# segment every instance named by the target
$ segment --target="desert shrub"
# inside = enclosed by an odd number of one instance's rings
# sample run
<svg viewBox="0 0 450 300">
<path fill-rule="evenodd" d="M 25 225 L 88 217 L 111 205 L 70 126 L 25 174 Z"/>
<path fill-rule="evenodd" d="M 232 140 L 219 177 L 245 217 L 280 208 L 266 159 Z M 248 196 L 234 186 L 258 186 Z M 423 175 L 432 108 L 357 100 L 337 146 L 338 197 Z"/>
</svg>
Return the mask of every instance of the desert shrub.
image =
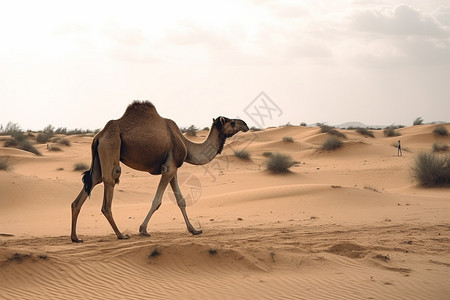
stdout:
<svg viewBox="0 0 450 300">
<path fill-rule="evenodd" d="M 444 126 L 440 125 L 436 127 L 435 127 L 433 131 L 433 134 L 436 136 L 443 136 L 445 137 L 449 135 L 448 131 Z"/>
<path fill-rule="evenodd" d="M 448 145 L 444 144 L 436 143 L 434 143 L 432 149 L 433 152 L 445 152 L 449 150 L 449 149 Z"/>
<path fill-rule="evenodd" d="M 346 135 L 338 131 L 333 127 L 326 125 L 323 124 L 320 126 L 322 134 L 323 133 L 327 133 L 334 136 L 342 138 L 346 138 Z"/>
<path fill-rule="evenodd" d="M 420 117 L 419 117 L 415 119 L 413 123 L 414 126 L 421 125 L 423 124 L 423 119 Z"/>
<path fill-rule="evenodd" d="M 375 137 L 372 131 L 366 128 L 356 128 L 356 132 L 357 132 L 365 136 L 368 136 L 373 138 Z"/>
<path fill-rule="evenodd" d="M 292 142 L 290 143 L 294 142 L 294 139 L 292 137 L 284 137 L 282 138 L 283 142 Z"/>
<path fill-rule="evenodd" d="M 49 148 L 48 149 L 49 151 L 58 152 L 62 151 L 62 149 L 56 146 L 52 145 L 47 147 Z"/>
<path fill-rule="evenodd" d="M 322 146 L 322 150 L 329 150 L 327 151 L 335 150 L 339 148 L 343 145 L 342 141 L 338 138 L 334 136 L 332 136 L 328 138 L 327 139 Z"/>
<path fill-rule="evenodd" d="M 11 167 L 9 160 L 9 157 L 7 156 L 1 156 L 0 159 L 0 171 L 8 171 L 12 168 Z"/>
<path fill-rule="evenodd" d="M 52 142 L 55 143 L 62 145 L 69 146 L 71 146 L 71 142 L 68 139 L 64 138 L 55 137 L 49 140 Z"/>
<path fill-rule="evenodd" d="M 253 126 L 250 128 L 250 131 L 254 131 L 253 132 L 257 131 L 261 131 L 263 129 Z"/>
<path fill-rule="evenodd" d="M 302 123 L 301 121 L 300 126 L 305 127 L 307 126 L 307 123 L 303 122 Z"/>
<path fill-rule="evenodd" d="M 249 160 L 250 159 L 250 155 L 249 152 L 244 149 L 240 150 L 236 150 L 234 151 L 234 155 L 241 159 L 245 160 Z"/>
<path fill-rule="evenodd" d="M 36 138 L 36 142 L 41 144 L 45 144 L 46 143 L 50 140 L 51 136 L 50 136 L 45 133 L 39 133 Z"/>
<path fill-rule="evenodd" d="M 56 129 L 54 133 L 57 134 L 67 134 L 67 128 L 64 127 L 60 127 Z"/>
<path fill-rule="evenodd" d="M 271 152 L 264 152 L 262 155 L 265 157 L 270 157 L 274 154 Z"/>
<path fill-rule="evenodd" d="M 91 134 L 95 134 L 99 132 L 101 130 L 99 129 L 92 130 L 88 129 L 85 130 L 76 128 L 76 129 L 69 130 L 64 134 L 69 135 L 74 135 Z"/>
<path fill-rule="evenodd" d="M 84 171 L 89 170 L 89 166 L 87 164 L 83 163 L 79 162 L 81 163 L 76 163 L 74 166 L 74 171 Z"/>
<path fill-rule="evenodd" d="M 37 137 L 36 138 L 37 143 L 39 143 L 43 144 L 48 142 L 54 135 L 54 127 L 51 125 L 49 125 L 45 127 L 42 133 L 39 133 Z"/>
<path fill-rule="evenodd" d="M 59 144 L 67 146 L 71 146 L 71 143 L 68 139 L 62 138 L 58 140 L 58 144 Z"/>
<path fill-rule="evenodd" d="M 19 149 L 30 152 L 38 156 L 42 156 L 42 154 L 27 140 L 26 140 L 18 146 Z"/>
<path fill-rule="evenodd" d="M 16 147 L 20 144 L 13 138 L 9 138 L 11 139 L 6 139 L 4 142 L 4 147 Z"/>
<path fill-rule="evenodd" d="M 385 137 L 393 137 L 402 135 L 400 133 L 396 131 L 396 127 L 394 126 L 390 126 L 383 129 L 383 133 Z"/>
<path fill-rule="evenodd" d="M 27 138 L 25 134 L 21 131 L 16 131 L 11 133 L 11 137 L 16 141 L 18 145 L 22 143 L 27 140 Z"/>
<path fill-rule="evenodd" d="M 10 122 L 9 121 L 5 127 L 2 126 L 4 125 L 0 125 L 0 134 L 3 135 L 10 135 L 14 133 L 15 132 L 19 132 L 21 131 L 20 126 L 16 123 Z"/>
<path fill-rule="evenodd" d="M 267 162 L 267 170 L 274 174 L 289 173 L 289 168 L 290 168 L 296 164 L 296 162 L 288 155 L 283 154 L 279 153 L 273 153 L 269 158 Z"/>
<path fill-rule="evenodd" d="M 12 139 L 9 139 L 5 141 L 4 146 L 7 147 L 12 147 L 26 151 L 30 152 L 36 155 L 41 156 L 42 154 L 32 145 L 23 132 L 19 131 L 18 131 L 11 133 Z"/>
<path fill-rule="evenodd" d="M 333 130 L 334 130 L 334 127 L 327 125 L 318 123 L 317 126 L 318 124 L 321 130 L 321 133 L 328 133 Z"/>
<path fill-rule="evenodd" d="M 437 186 L 450 186 L 450 155 L 440 155 L 432 153 L 420 153 L 416 158 L 413 166 L 412 167 L 412 175 L 415 180 L 422 186 L 430 187 Z"/>
<path fill-rule="evenodd" d="M 199 128 L 197 128 L 193 125 L 189 126 L 191 127 L 185 128 L 181 128 L 181 132 L 186 134 L 188 136 L 196 136 L 198 129 Z"/>
</svg>

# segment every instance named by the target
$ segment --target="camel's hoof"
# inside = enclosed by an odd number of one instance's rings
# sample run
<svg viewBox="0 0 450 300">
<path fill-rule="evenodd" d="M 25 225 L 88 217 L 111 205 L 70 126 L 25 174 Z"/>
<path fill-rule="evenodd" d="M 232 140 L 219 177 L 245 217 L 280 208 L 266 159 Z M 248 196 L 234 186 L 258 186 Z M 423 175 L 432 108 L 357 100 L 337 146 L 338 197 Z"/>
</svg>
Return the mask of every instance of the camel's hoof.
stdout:
<svg viewBox="0 0 450 300">
<path fill-rule="evenodd" d="M 72 242 L 75 243 L 83 243 L 83 240 L 76 238 L 71 238 Z"/>
<path fill-rule="evenodd" d="M 197 235 L 202 234 L 202 230 L 193 230 L 195 231 L 191 231 L 191 232 L 193 235 Z"/>
<path fill-rule="evenodd" d="M 126 235 L 118 236 L 118 240 L 119 239 L 123 240 L 130 239 L 130 237 L 127 233 Z"/>
<path fill-rule="evenodd" d="M 152 236 L 146 231 L 144 232 L 140 232 L 141 237 L 142 236 L 149 237 Z"/>
</svg>

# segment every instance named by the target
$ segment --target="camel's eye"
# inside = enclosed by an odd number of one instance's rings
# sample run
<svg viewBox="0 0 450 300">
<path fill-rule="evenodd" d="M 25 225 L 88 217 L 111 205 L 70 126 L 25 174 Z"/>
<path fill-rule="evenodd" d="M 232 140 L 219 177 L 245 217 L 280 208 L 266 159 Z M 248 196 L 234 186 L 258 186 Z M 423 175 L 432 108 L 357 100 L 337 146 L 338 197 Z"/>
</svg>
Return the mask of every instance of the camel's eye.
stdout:
<svg viewBox="0 0 450 300">
<path fill-rule="evenodd" d="M 235 127 L 236 123 L 235 121 L 232 121 L 231 124 L 232 127 Z"/>
</svg>

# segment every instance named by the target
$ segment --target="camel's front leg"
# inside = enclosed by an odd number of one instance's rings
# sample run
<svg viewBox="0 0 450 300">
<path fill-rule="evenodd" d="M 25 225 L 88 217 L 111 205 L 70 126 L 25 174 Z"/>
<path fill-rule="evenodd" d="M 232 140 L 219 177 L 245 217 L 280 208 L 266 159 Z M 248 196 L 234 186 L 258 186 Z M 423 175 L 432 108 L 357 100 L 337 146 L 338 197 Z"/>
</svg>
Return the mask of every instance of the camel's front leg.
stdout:
<svg viewBox="0 0 450 300">
<path fill-rule="evenodd" d="M 171 186 L 176 198 L 177 202 L 178 205 L 181 211 L 187 226 L 188 231 L 194 235 L 202 234 L 202 230 L 196 230 L 192 225 L 190 222 L 186 212 L 186 202 L 180 190 L 178 183 L 177 175 L 175 174 L 170 182 Z"/>
<path fill-rule="evenodd" d="M 159 184 L 157 190 L 150 209 L 142 224 L 140 225 L 139 230 L 140 234 L 146 236 L 150 236 L 150 235 L 147 231 L 147 227 L 150 219 L 153 214 L 160 206 L 162 202 L 162 197 L 165 190 L 167 186 L 173 175 L 172 175 L 167 172 L 165 172 L 162 176 Z"/>
</svg>

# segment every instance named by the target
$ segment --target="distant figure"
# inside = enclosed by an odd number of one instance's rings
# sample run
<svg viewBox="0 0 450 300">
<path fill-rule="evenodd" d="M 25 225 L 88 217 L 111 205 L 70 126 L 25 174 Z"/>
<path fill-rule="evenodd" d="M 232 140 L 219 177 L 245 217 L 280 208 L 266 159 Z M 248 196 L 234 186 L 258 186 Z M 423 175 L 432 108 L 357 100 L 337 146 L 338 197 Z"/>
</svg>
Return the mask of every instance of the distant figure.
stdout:
<svg viewBox="0 0 450 300">
<path fill-rule="evenodd" d="M 402 152 L 400 140 L 398 140 L 398 156 L 402 156 Z"/>
</svg>

